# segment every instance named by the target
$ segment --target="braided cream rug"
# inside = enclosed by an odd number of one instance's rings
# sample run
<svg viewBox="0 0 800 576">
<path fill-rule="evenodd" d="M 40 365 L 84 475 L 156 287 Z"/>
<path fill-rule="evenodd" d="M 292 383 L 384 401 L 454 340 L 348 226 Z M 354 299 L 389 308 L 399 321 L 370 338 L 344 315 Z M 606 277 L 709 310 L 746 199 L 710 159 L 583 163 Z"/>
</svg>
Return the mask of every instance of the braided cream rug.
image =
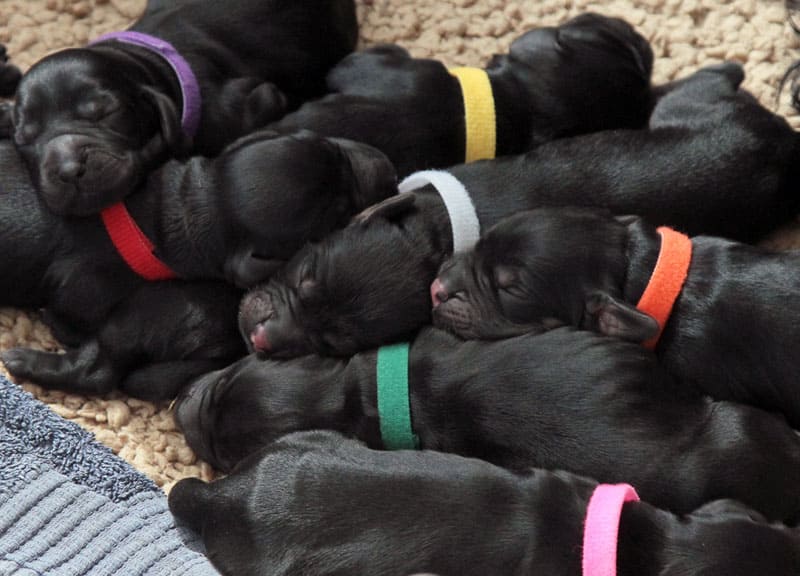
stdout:
<svg viewBox="0 0 800 576">
<path fill-rule="evenodd" d="M 515 37 L 531 27 L 556 24 L 587 10 L 628 19 L 652 44 L 655 54 L 654 81 L 661 82 L 687 75 L 700 66 L 729 59 L 743 64 L 747 73 L 744 86 L 756 95 L 764 105 L 785 115 L 795 128 L 800 128 L 800 117 L 790 107 L 787 93 L 778 101 L 776 89 L 785 70 L 800 53 L 800 42 L 789 26 L 782 0 L 614 0 L 594 3 L 583 0 L 531 0 L 527 2 L 499 0 L 357 0 L 363 47 L 378 42 L 398 42 L 419 57 L 435 57 L 450 65 L 482 65 L 492 53 L 504 51 Z M 168 491 L 177 479 L 192 475 L 211 480 L 213 473 L 209 466 L 197 460 L 177 430 L 167 406 L 148 403 L 114 394 L 100 398 L 88 398 L 47 391 L 28 383 L 21 384 L 60 414 L 92 431 L 96 437 Z M 105 32 L 126 28 L 143 9 L 146 0 L 0 0 L 0 42 L 7 44 L 13 62 L 25 69 L 46 53 L 67 47 L 78 46 Z M 0 350 L 19 345 L 54 350 L 58 346 L 34 313 L 6 308 L 0 310 Z M 799 246 L 798 235 L 787 228 L 769 241 L 773 247 Z"/>
</svg>

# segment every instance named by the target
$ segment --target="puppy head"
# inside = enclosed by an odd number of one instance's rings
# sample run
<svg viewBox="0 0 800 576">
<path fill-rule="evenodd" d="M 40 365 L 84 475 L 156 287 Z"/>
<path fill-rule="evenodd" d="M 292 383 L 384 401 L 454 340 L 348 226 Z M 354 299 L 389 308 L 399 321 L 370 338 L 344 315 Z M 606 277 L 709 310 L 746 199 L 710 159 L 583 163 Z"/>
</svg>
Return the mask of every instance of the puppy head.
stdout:
<svg viewBox="0 0 800 576">
<path fill-rule="evenodd" d="M 486 68 L 500 70 L 507 69 L 524 87 L 529 87 L 534 133 L 548 139 L 585 132 L 622 127 L 640 127 L 645 125 L 651 105 L 650 84 L 653 56 L 650 44 L 625 21 L 592 13 L 585 13 L 557 27 L 544 27 L 529 31 L 512 42 L 508 56 L 495 56 Z"/>
<path fill-rule="evenodd" d="M 575 208 L 546 208 L 519 213 L 501 221 L 486 232 L 471 252 L 446 260 L 431 287 L 433 323 L 464 338 L 493 339 L 529 332 L 541 332 L 562 325 L 598 328 L 598 298 L 617 300 L 625 280 L 627 261 L 627 220 L 615 218 L 605 211 Z"/>
<path fill-rule="evenodd" d="M 336 359 L 311 356 L 287 360 L 264 359 L 250 355 L 223 369 L 203 375 L 185 387 L 175 402 L 175 418 L 189 445 L 198 455 L 216 469 L 227 472 L 241 460 L 262 446 L 289 432 L 313 429 L 349 430 L 353 410 L 347 408 L 352 400 L 342 388 L 336 385 L 335 373 L 342 363 Z"/>
<path fill-rule="evenodd" d="M 82 215 L 91 214 L 121 199 L 133 190 L 148 168 L 164 158 L 168 142 L 180 139 L 179 112 L 166 97 L 147 87 L 142 74 L 122 65 L 120 59 L 96 49 L 70 49 L 53 54 L 37 62 L 21 79 L 12 118 L 14 138 L 48 207 L 56 213 Z"/>
<path fill-rule="evenodd" d="M 283 270 L 267 283 L 256 287 L 246 294 L 240 305 L 239 324 L 242 335 L 251 349 L 277 356 L 291 356 L 315 352 L 326 355 L 349 356 L 356 352 L 408 337 L 430 319 L 428 288 L 437 266 L 419 243 L 417 236 L 403 225 L 404 215 L 414 209 L 413 204 L 394 197 L 364 211 L 368 215 L 331 234 L 318 243 L 308 245 L 294 256 Z"/>
<path fill-rule="evenodd" d="M 218 176 L 220 182 L 229 183 L 218 196 L 235 248 L 229 251 L 226 267 L 228 279 L 239 286 L 248 288 L 259 282 L 265 281 L 307 242 L 317 241 L 333 230 L 345 226 L 354 213 L 396 192 L 396 175 L 393 165 L 383 153 L 367 145 L 339 138 L 324 138 L 306 130 L 280 135 L 263 129 L 241 139 L 224 150 Z"/>
</svg>

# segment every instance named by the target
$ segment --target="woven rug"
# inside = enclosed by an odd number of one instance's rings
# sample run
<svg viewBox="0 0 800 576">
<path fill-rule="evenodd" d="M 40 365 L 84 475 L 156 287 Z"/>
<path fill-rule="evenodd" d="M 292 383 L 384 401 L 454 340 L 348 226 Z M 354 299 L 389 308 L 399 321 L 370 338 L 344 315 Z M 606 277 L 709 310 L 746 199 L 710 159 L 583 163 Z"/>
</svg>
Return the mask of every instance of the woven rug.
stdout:
<svg viewBox="0 0 800 576">
<path fill-rule="evenodd" d="M 779 100 L 775 91 L 787 66 L 800 55 L 800 42 L 789 26 L 782 0 L 618 0 L 591 2 L 583 0 L 540 0 L 527 2 L 498 0 L 356 0 L 361 24 L 361 45 L 393 41 L 406 47 L 415 57 L 436 57 L 448 65 L 482 65 L 492 53 L 504 51 L 515 37 L 531 27 L 556 24 L 587 10 L 628 19 L 652 44 L 655 53 L 654 82 L 662 82 L 684 76 L 701 66 L 725 60 L 741 62 L 747 71 L 744 87 L 754 93 L 765 106 L 787 116 L 794 128 L 800 128 L 800 117 L 790 107 L 787 93 Z M 214 472 L 191 453 L 177 429 L 166 405 L 155 405 L 114 394 L 100 398 L 87 398 L 46 391 L 26 382 L 22 386 L 51 407 L 57 413 L 94 433 L 96 438 L 167 491 L 180 478 L 191 475 L 211 479 Z M 146 0 L 0 0 L 0 42 L 7 44 L 12 61 L 24 69 L 50 51 L 84 44 L 102 33 L 127 27 L 143 9 Z M 5 308 L 0 311 L 0 350 L 17 345 L 56 350 L 57 344 L 32 312 Z M 800 245 L 800 235 L 789 227 L 768 240 L 770 245 L 781 248 Z"/>
</svg>

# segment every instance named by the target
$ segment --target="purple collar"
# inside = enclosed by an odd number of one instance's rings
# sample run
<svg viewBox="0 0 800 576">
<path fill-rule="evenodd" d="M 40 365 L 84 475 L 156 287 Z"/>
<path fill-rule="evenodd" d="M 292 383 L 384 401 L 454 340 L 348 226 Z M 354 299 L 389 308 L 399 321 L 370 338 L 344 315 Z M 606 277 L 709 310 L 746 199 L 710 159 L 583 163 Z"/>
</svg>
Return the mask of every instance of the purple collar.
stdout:
<svg viewBox="0 0 800 576">
<path fill-rule="evenodd" d="M 113 40 L 136 45 L 149 49 L 164 58 L 174 71 L 180 84 L 182 95 L 182 111 L 181 124 L 183 132 L 190 138 L 194 136 L 199 126 L 201 105 L 201 97 L 199 85 L 197 79 L 188 63 L 169 42 L 143 33 L 127 30 L 129 31 L 113 32 L 101 36 L 90 42 L 92 44 Z"/>
</svg>

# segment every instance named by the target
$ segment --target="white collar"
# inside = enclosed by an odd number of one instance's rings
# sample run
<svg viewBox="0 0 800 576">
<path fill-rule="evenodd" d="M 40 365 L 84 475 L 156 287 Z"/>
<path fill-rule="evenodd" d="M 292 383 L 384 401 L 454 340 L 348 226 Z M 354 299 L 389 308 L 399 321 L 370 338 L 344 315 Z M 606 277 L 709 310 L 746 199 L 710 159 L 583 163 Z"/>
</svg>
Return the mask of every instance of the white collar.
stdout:
<svg viewBox="0 0 800 576">
<path fill-rule="evenodd" d="M 428 184 L 432 185 L 440 195 L 446 207 L 451 224 L 454 252 L 461 252 L 471 249 L 477 242 L 480 236 L 480 224 L 472 201 L 464 185 L 450 173 L 442 170 L 426 170 L 413 173 L 401 181 L 398 186 L 398 192 L 403 193 L 410 192 Z"/>
</svg>

